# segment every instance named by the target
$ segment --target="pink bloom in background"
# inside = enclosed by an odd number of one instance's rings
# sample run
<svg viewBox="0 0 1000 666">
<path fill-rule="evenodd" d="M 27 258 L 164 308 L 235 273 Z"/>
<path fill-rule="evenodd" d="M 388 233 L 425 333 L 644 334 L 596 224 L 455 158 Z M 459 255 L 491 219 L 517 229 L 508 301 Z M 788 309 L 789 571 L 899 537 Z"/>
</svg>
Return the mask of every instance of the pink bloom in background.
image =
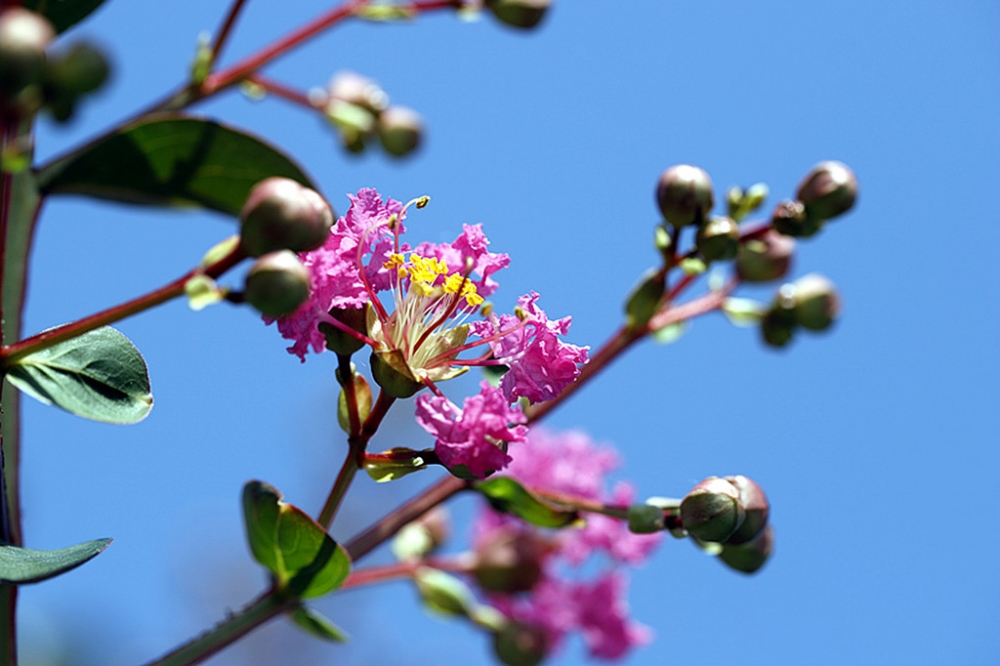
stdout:
<svg viewBox="0 0 1000 666">
<path fill-rule="evenodd" d="M 527 431 L 523 412 L 517 408 L 512 409 L 499 390 L 483 381 L 479 394 L 466 398 L 462 410 L 444 397 L 425 394 L 418 396 L 416 416 L 418 424 L 435 437 L 435 452 L 443 464 L 450 468 L 463 465 L 476 477 L 481 478 L 506 466 L 510 459 L 506 452 L 508 442 L 523 442 Z"/>
<path fill-rule="evenodd" d="M 612 572 L 602 577 L 592 584 L 577 585 L 574 590 L 574 604 L 579 613 L 578 623 L 591 656 L 609 660 L 622 658 L 633 646 L 649 643 L 653 633 L 646 627 L 630 621 L 626 599 L 627 583 L 624 575 L 619 572 Z"/>
</svg>

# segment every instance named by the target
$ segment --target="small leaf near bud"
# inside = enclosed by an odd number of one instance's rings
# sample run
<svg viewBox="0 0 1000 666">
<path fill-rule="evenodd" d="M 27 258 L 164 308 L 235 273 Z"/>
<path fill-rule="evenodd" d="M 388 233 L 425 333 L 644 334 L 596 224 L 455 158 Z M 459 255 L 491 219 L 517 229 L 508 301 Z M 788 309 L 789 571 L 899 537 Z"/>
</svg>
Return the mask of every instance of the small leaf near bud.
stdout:
<svg viewBox="0 0 1000 666">
<path fill-rule="evenodd" d="M 486 7 L 503 23 L 514 28 L 525 29 L 530 29 L 535 27 L 541 22 L 550 6 L 552 0 L 485 0 Z"/>
<path fill-rule="evenodd" d="M 761 487 L 754 481 L 743 475 L 723 477 L 738 489 L 740 494 L 740 500 L 745 512 L 745 518 L 742 525 L 724 542 L 728 545 L 737 545 L 748 542 L 758 536 L 767 524 L 769 513 L 769 503 Z"/>
<path fill-rule="evenodd" d="M 302 264 L 294 253 L 287 249 L 262 256 L 254 264 L 247 275 L 244 294 L 245 300 L 263 314 L 270 317 L 280 317 L 293 313 L 309 298 L 310 276 L 308 269 Z"/>
<path fill-rule="evenodd" d="M 302 252 L 317 248 L 327 240 L 334 221 L 332 209 L 318 193 L 289 178 L 273 177 L 260 182 L 252 189 L 240 214 L 241 224 L 241 242 L 249 256 L 257 256 L 283 249 Z"/>
<path fill-rule="evenodd" d="M 745 514 L 740 498 L 739 489 L 728 480 L 718 477 L 709 477 L 697 485 L 683 499 L 680 508 L 680 514 L 683 527 L 693 536 L 701 541 L 718 543 L 725 542 L 744 522 Z"/>
<path fill-rule="evenodd" d="M 772 525 L 767 525 L 753 540 L 737 545 L 724 544 L 718 558 L 729 567 L 737 571 L 750 574 L 759 570 L 766 562 L 773 551 L 774 536 Z"/>
<path fill-rule="evenodd" d="M 713 185 L 707 173 L 698 167 L 687 165 L 675 165 L 665 170 L 661 175 L 656 187 L 656 199 L 660 210 L 666 220 L 677 228 L 692 224 L 701 225 L 714 205 Z"/>
<path fill-rule="evenodd" d="M 652 268 L 643 277 L 640 282 L 633 290 L 626 302 L 625 309 L 627 321 L 630 327 L 644 327 L 658 310 L 662 299 L 665 293 L 665 278 L 663 273 Z"/>
<path fill-rule="evenodd" d="M 858 191 L 858 184 L 856 176 L 850 168 L 838 161 L 826 161 L 815 165 L 799 186 L 796 197 L 804 204 L 807 218 L 818 220 L 832 219 L 850 210 L 856 202 Z"/>
<path fill-rule="evenodd" d="M 630 532 L 637 534 L 644 534 L 655 533 L 664 530 L 666 526 L 664 512 L 662 508 L 648 504 L 635 504 L 628 507 L 628 528 Z"/>
<path fill-rule="evenodd" d="M 448 539 L 450 531 L 450 523 L 448 513 L 442 506 L 438 506 L 425 513 L 419 518 L 403 527 L 392 541 L 391 548 L 394 555 L 401 560 L 420 559 L 432 553 Z"/>
<path fill-rule="evenodd" d="M 22 113 L 37 110 L 40 99 L 40 91 L 37 87 L 42 83 L 46 58 L 45 50 L 56 34 L 50 23 L 41 15 L 20 7 L 6 7 L 0 13 L 0 109 L 9 109 Z"/>
<path fill-rule="evenodd" d="M 423 124 L 419 114 L 409 108 L 398 106 L 391 106 L 380 114 L 378 121 L 378 134 L 384 149 L 391 155 L 398 157 L 406 156 L 416 150 L 422 141 L 423 131 Z"/>
<path fill-rule="evenodd" d="M 748 239 L 740 244 L 736 257 L 736 265 L 737 273 L 742 280 L 750 282 L 759 282 L 775 280 L 784 276 L 789 270 L 796 246 L 795 241 L 772 230 L 768 230 L 763 236 Z"/>
<path fill-rule="evenodd" d="M 710 219 L 698 229 L 696 236 L 696 245 L 698 250 L 707 261 L 729 260 L 735 257 L 739 246 L 740 231 L 735 219 L 718 216 Z"/>
<path fill-rule="evenodd" d="M 727 191 L 727 200 L 728 216 L 737 222 L 741 221 L 749 214 L 761 206 L 770 192 L 765 183 L 757 183 L 746 189 L 734 186 Z"/>
<path fill-rule="evenodd" d="M 809 330 L 819 331 L 827 329 L 840 314 L 840 298 L 833 283 L 820 274 L 811 273 L 781 288 L 781 297 L 787 300 L 793 309 L 795 319 L 798 324 Z"/>
<path fill-rule="evenodd" d="M 544 661 L 548 650 L 547 639 L 544 631 L 537 627 L 517 622 L 510 621 L 499 631 L 494 634 L 494 652 L 499 661 L 507 666 L 536 666 Z"/>
<path fill-rule="evenodd" d="M 467 616 L 476 605 L 475 600 L 472 593 L 463 581 L 451 574 L 433 568 L 420 568 L 414 577 L 417 587 L 422 599 L 429 609 L 445 615 Z"/>
</svg>

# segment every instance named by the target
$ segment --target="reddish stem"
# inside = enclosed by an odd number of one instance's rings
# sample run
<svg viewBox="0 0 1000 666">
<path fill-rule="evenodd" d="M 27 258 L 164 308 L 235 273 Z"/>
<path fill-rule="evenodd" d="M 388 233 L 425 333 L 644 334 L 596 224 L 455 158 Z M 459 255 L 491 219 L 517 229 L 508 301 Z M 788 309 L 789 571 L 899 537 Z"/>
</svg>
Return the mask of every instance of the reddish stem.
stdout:
<svg viewBox="0 0 1000 666">
<path fill-rule="evenodd" d="M 259 86 L 266 91 L 286 100 L 314 111 L 318 109 L 307 94 L 287 86 L 282 83 L 259 74 L 255 73 L 247 76 L 245 80 Z"/>
<path fill-rule="evenodd" d="M 238 16 L 245 4 L 246 0 L 235 0 L 231 6 L 218 33 L 212 48 L 212 60 L 213 64 L 217 61 L 224 45 L 225 45 Z"/>
</svg>

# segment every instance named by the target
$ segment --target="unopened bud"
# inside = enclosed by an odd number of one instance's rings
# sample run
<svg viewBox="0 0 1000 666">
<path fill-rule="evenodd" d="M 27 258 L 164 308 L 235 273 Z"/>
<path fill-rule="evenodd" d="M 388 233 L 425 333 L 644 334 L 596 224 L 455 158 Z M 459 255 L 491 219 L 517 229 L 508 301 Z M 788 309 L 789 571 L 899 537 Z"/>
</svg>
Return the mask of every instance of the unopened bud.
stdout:
<svg viewBox="0 0 1000 666">
<path fill-rule="evenodd" d="M 281 317 L 292 313 L 308 300 L 310 288 L 310 275 L 308 269 L 302 264 L 294 253 L 287 249 L 262 256 L 252 266 L 246 278 L 244 298 L 262 314 L 272 317 Z"/>
<path fill-rule="evenodd" d="M 677 227 L 693 224 L 701 225 L 714 205 L 713 185 L 707 173 L 699 167 L 688 165 L 675 165 L 665 170 L 658 181 L 656 191 L 656 199 L 661 212 L 666 220 Z"/>
<path fill-rule="evenodd" d="M 739 239 L 740 235 L 738 225 L 732 218 L 718 216 L 710 219 L 698 229 L 696 237 L 696 246 L 700 253 L 709 261 L 726 260 L 735 258 L 739 245 Z"/>
<path fill-rule="evenodd" d="M 781 288 L 778 295 L 793 311 L 796 322 L 804 328 L 817 331 L 827 329 L 840 314 L 840 298 L 833 283 L 825 277 L 816 273 L 811 273 Z"/>
<path fill-rule="evenodd" d="M 649 504 L 635 504 L 628 507 L 628 527 L 630 532 L 637 534 L 649 534 L 663 531 L 666 527 L 666 522 L 663 508 Z"/>
<path fill-rule="evenodd" d="M 745 518 L 742 525 L 727 539 L 726 544 L 731 545 L 737 545 L 748 542 L 758 536 L 767 524 L 769 513 L 769 503 L 761 487 L 754 480 L 742 475 L 724 477 L 740 491 L 740 502 L 744 508 Z"/>
<path fill-rule="evenodd" d="M 510 621 L 499 631 L 494 634 L 494 651 L 500 662 L 508 666 L 536 666 L 544 660 L 548 651 L 548 646 L 545 632 L 537 627 L 513 621 Z"/>
<path fill-rule="evenodd" d="M 794 239 L 780 234 L 772 230 L 768 230 L 765 234 L 759 237 L 749 239 L 740 244 L 736 258 L 736 267 L 738 275 L 742 280 L 750 282 L 758 282 L 776 280 L 785 275 L 789 270 L 796 245 Z"/>
<path fill-rule="evenodd" d="M 501 22 L 512 27 L 523 29 L 534 28 L 541 22 L 550 6 L 552 0 L 486 0 L 485 4 Z"/>
<path fill-rule="evenodd" d="M 446 541 L 450 531 L 448 513 L 443 507 L 439 506 L 432 509 L 416 520 L 403 527 L 392 541 L 391 547 L 394 555 L 402 560 L 423 558 L 434 551 Z"/>
<path fill-rule="evenodd" d="M 771 347 L 780 348 L 785 346 L 792 340 L 797 326 L 793 310 L 787 308 L 782 305 L 779 298 L 779 303 L 774 304 L 764 315 L 760 322 L 760 329 L 763 341 Z"/>
<path fill-rule="evenodd" d="M 849 167 L 838 161 L 826 161 L 818 164 L 809 172 L 797 190 L 797 198 L 804 204 L 806 215 L 809 219 L 826 220 L 839 216 L 852 208 L 858 196 L 858 183 L 855 175 Z"/>
<path fill-rule="evenodd" d="M 530 591 L 544 576 L 543 565 L 545 558 L 552 550 L 552 545 L 536 534 L 514 530 L 497 530 L 476 547 L 476 563 L 472 571 L 477 582 L 485 590 L 494 592 L 513 593 Z"/>
<path fill-rule="evenodd" d="M 324 335 L 326 342 L 326 349 L 345 356 L 349 356 L 365 346 L 365 342 L 354 336 L 327 322 L 320 322 L 316 328 Z M 331 317 L 344 324 L 349 328 L 363 335 L 367 334 L 367 317 L 370 305 L 366 304 L 361 308 L 332 308 L 329 312 Z"/>
<path fill-rule="evenodd" d="M 696 538 L 702 541 L 720 543 L 725 541 L 744 523 L 745 513 L 740 501 L 739 489 L 728 480 L 718 477 L 709 477 L 694 487 L 681 502 L 680 513 L 683 528 Z"/>
<path fill-rule="evenodd" d="M 818 232 L 823 227 L 823 220 L 807 218 L 804 205 L 801 201 L 784 200 L 778 204 L 772 214 L 771 223 L 774 229 L 780 234 L 793 237 L 809 237 Z"/>
<path fill-rule="evenodd" d="M 94 91 L 106 82 L 110 70 L 108 60 L 102 51 L 89 43 L 77 43 L 61 54 L 50 58 L 46 79 L 48 85 L 76 95 L 80 95 Z"/>
<path fill-rule="evenodd" d="M 764 565 L 773 551 L 774 536 L 772 525 L 767 525 L 754 539 L 739 545 L 724 544 L 719 557 L 726 565 L 735 570 L 745 573 L 754 573 Z"/>
<path fill-rule="evenodd" d="M 402 399 L 411 397 L 424 387 L 424 384 L 417 380 L 407 364 L 404 356 L 398 349 L 389 351 L 373 351 L 370 357 L 370 363 L 372 376 L 376 383 L 389 395 L 395 398 Z"/>
<path fill-rule="evenodd" d="M 333 223 L 333 212 L 329 205 L 318 193 L 289 178 L 273 177 L 259 182 L 252 190 L 240 214 L 241 224 L 241 242 L 248 255 L 257 256 L 283 249 L 301 252 L 317 248 L 326 241 Z"/>
<path fill-rule="evenodd" d="M 362 107 L 373 113 L 377 114 L 388 108 L 389 98 L 379 84 L 371 79 L 351 71 L 345 71 L 335 74 L 329 85 L 329 95 L 338 100 Z"/>
<path fill-rule="evenodd" d="M 378 129 L 379 137 L 385 150 L 390 154 L 398 157 L 407 155 L 416 149 L 421 143 L 423 132 L 423 125 L 420 116 L 413 110 L 406 107 L 392 106 L 381 113 L 378 120 Z"/>
<path fill-rule="evenodd" d="M 30 90 L 42 82 L 45 63 L 45 49 L 54 37 L 55 33 L 50 23 L 41 15 L 20 7 L 7 7 L 0 12 L 0 107 L 11 107 L 18 110 L 30 101 L 23 98 L 31 95 Z"/>
</svg>

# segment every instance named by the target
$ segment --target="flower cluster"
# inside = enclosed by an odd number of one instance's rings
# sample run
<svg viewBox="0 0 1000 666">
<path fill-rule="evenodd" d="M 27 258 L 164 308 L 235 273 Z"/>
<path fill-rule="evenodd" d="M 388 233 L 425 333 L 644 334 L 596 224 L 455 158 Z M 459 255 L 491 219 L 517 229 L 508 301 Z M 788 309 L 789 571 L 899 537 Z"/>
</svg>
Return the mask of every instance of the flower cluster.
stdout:
<svg viewBox="0 0 1000 666">
<path fill-rule="evenodd" d="M 580 631 L 591 655 L 603 659 L 619 659 L 632 647 L 650 641 L 650 631 L 629 618 L 626 596 L 627 579 L 618 564 L 640 565 L 661 539 L 661 533 L 642 535 L 631 533 L 624 521 L 599 514 L 588 514 L 584 526 L 565 528 L 548 535 L 514 517 L 486 509 L 477 518 L 475 540 L 477 551 L 483 552 L 501 540 L 509 544 L 513 536 L 525 543 L 544 542 L 544 547 L 516 548 L 517 553 L 536 559 L 526 586 L 523 574 L 507 591 L 487 591 L 488 602 L 512 621 L 542 633 L 546 654 L 554 651 L 569 632 Z M 633 501 L 633 489 L 626 483 L 618 483 L 610 493 L 605 490 L 605 476 L 619 465 L 617 455 L 612 449 L 595 445 L 583 432 L 556 433 L 537 428 L 528 435 L 526 442 L 513 451 L 513 461 L 503 473 L 527 487 L 551 496 L 582 499 L 604 504 L 627 505 Z M 593 580 L 581 580 L 578 574 L 584 567 L 593 571 L 593 556 L 599 556 L 605 565 Z"/>
<path fill-rule="evenodd" d="M 549 320 L 537 303 L 539 296 L 533 292 L 520 298 L 513 314 L 495 315 L 486 300 L 498 287 L 492 275 L 509 264 L 508 255 L 490 252 L 480 225 L 464 225 L 462 233 L 451 243 L 422 243 L 412 248 L 402 241 L 407 205 L 382 197 L 373 189 L 362 189 L 353 197 L 348 212 L 336 222 L 323 246 L 299 255 L 310 274 L 310 297 L 296 312 L 276 320 L 281 335 L 294 342 L 288 350 L 304 361 L 309 351 L 322 352 L 328 343 L 320 324 L 331 326 L 370 346 L 373 377 L 393 397 L 408 397 L 426 386 L 431 391 L 417 397 L 417 420 L 436 440 L 435 449 L 440 460 L 453 471 L 461 466 L 480 479 L 511 461 L 505 450 L 510 442 L 523 441 L 526 431 L 523 414 L 514 404 L 521 397 L 532 403 L 554 398 L 579 374 L 579 366 L 587 361 L 587 349 L 562 342 L 572 319 Z M 467 398 L 462 409 L 447 399 L 436 385 L 476 366 L 494 365 L 508 368 L 498 389 L 484 383 L 478 395 Z M 368 308 L 364 332 L 355 330 L 334 316 L 338 311 Z M 427 201 L 415 200 L 418 207 Z"/>
</svg>

